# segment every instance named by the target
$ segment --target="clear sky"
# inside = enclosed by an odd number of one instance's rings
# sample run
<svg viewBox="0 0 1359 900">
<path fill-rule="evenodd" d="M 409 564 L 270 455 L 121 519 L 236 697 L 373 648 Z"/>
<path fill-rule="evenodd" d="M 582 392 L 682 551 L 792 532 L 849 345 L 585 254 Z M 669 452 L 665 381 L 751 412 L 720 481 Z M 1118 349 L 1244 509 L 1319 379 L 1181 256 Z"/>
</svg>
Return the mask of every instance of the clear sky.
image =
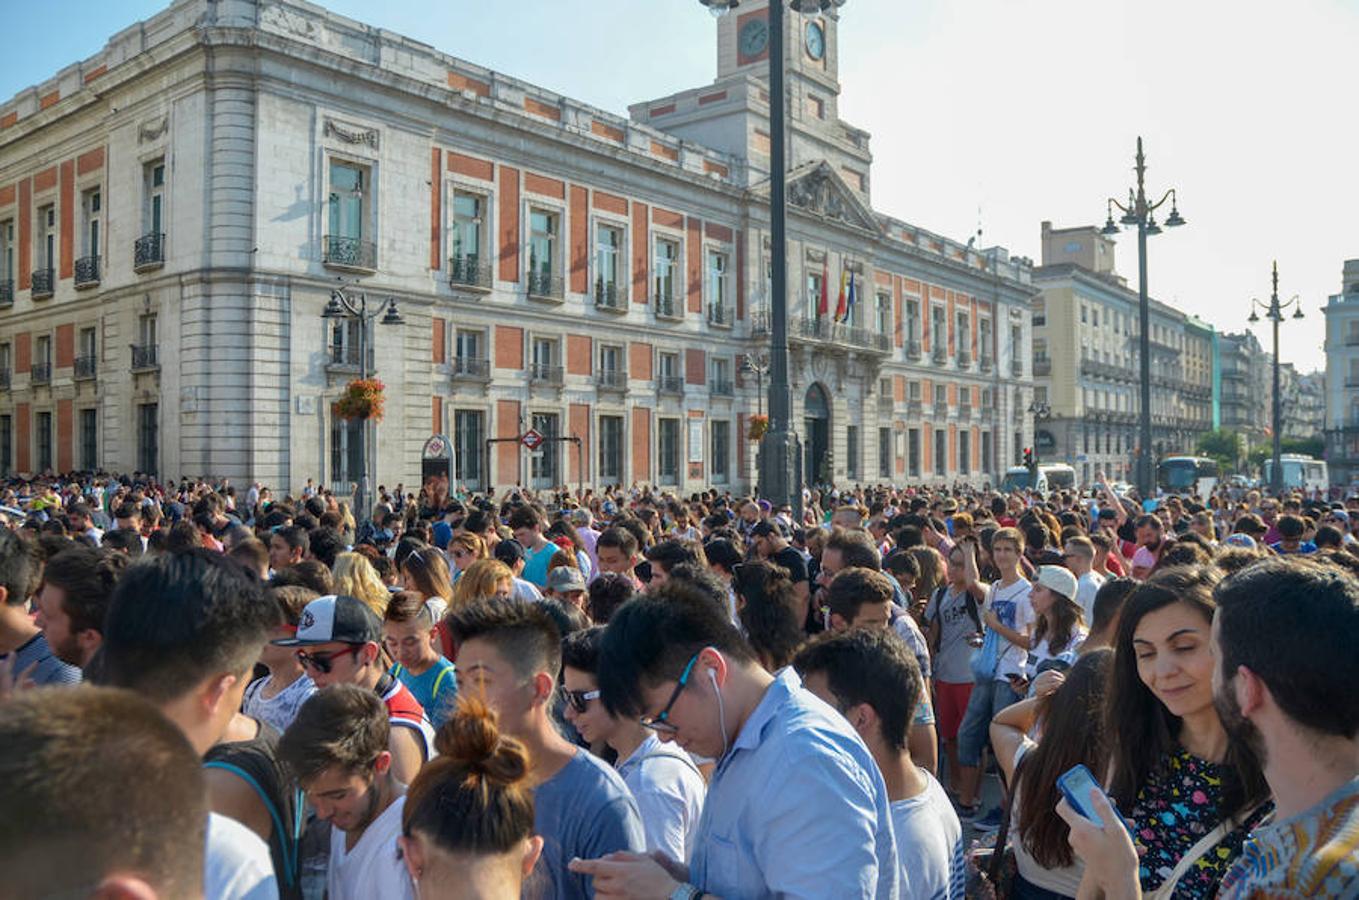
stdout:
<svg viewBox="0 0 1359 900">
<path fill-rule="evenodd" d="M 1127 196 L 1136 136 L 1146 138 L 1151 188 L 1177 187 L 1187 226 L 1151 239 L 1149 281 L 1153 294 L 1230 332 L 1245 328 L 1250 298 L 1268 299 L 1271 260 L 1280 262 L 1282 296 L 1302 295 L 1306 320 L 1287 320 L 1281 330 L 1282 357 L 1306 371 L 1323 366 L 1321 304 L 1339 290 L 1343 259 L 1359 257 L 1358 117 L 1354 112 L 1359 0 L 850 0 L 841 11 L 841 117 L 873 133 L 873 202 L 879 210 L 963 241 L 982 226 L 981 245 L 999 244 L 1037 260 L 1042 219 L 1059 227 L 1103 222 L 1106 196 Z M 715 75 L 715 24 L 696 0 L 388 0 L 384 3 L 329 0 L 327 8 L 623 115 L 629 103 L 708 83 Z M 8 41 L 0 62 L 1 99 L 100 49 L 108 36 L 168 5 L 154 0 L 0 0 Z M 1136 287 L 1136 237 L 1119 239 L 1117 269 Z"/>
</svg>

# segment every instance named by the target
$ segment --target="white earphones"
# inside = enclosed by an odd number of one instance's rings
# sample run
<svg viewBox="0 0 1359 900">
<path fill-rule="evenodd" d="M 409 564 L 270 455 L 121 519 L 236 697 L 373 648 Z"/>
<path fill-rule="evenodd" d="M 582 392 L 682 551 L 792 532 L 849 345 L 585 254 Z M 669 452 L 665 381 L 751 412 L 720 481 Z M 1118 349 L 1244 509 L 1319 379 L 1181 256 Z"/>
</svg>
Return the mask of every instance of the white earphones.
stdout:
<svg viewBox="0 0 1359 900">
<path fill-rule="evenodd" d="M 729 740 L 725 722 L 725 713 L 723 697 L 716 678 L 715 671 L 710 668 L 706 670 L 710 681 L 712 683 L 718 703 L 719 711 L 719 724 L 723 739 L 723 749 L 719 759 L 724 758 L 729 748 Z"/>
</svg>

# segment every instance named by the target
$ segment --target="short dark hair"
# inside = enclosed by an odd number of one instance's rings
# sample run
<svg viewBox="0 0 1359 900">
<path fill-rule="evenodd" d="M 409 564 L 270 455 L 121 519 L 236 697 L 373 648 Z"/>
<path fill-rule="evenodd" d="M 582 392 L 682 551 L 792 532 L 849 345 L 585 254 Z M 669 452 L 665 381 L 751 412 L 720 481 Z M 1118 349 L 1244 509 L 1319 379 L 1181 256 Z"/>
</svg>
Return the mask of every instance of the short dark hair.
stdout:
<svg viewBox="0 0 1359 900">
<path fill-rule="evenodd" d="M 109 604 L 115 585 L 130 563 L 127 555 L 111 550 L 100 550 L 74 545 L 48 560 L 43 570 L 43 583 L 55 586 L 65 594 L 62 609 L 70 619 L 72 632 L 91 630 L 102 632 Z"/>
<path fill-rule="evenodd" d="M 508 527 L 512 530 L 523 528 L 541 528 L 544 524 L 543 518 L 534 507 L 527 505 L 519 505 L 512 510 L 507 521 Z"/>
<path fill-rule="evenodd" d="M 278 537 L 286 543 L 290 550 L 301 550 L 304 556 L 308 551 L 310 546 L 309 534 L 306 529 L 298 525 L 287 525 L 278 528 L 271 533 Z"/>
<path fill-rule="evenodd" d="M 569 667 L 593 676 L 598 672 L 599 654 L 605 628 L 598 625 L 568 634 L 562 641 L 562 663 L 564 667 Z"/>
<path fill-rule="evenodd" d="M 346 546 L 344 539 L 336 528 L 326 527 L 318 527 L 309 533 L 309 551 L 312 557 L 333 570 L 337 555 L 345 550 Z"/>
<path fill-rule="evenodd" d="M 1100 586 L 1093 601 L 1091 629 L 1100 632 L 1108 628 L 1117 618 L 1125 601 L 1138 586 L 1139 582 L 1129 577 L 1110 577 Z"/>
<path fill-rule="evenodd" d="M 561 632 L 555 620 L 539 603 L 492 597 L 478 600 L 458 610 L 450 611 L 445 620 L 455 643 L 461 645 L 474 638 L 480 638 L 495 646 L 500 653 L 522 676 L 544 671 L 556 679 L 561 667 Z"/>
<path fill-rule="evenodd" d="M 617 609 L 633 598 L 636 592 L 634 583 L 628 576 L 610 572 L 600 572 L 589 584 L 587 590 L 587 610 L 592 621 L 598 624 L 606 624 Z"/>
<path fill-rule="evenodd" d="M 881 569 L 880 556 L 871 539 L 865 532 L 846 529 L 837 529 L 831 535 L 824 548 L 825 551 L 834 550 L 839 553 L 844 568 L 855 567 L 866 568 L 876 571 Z"/>
<path fill-rule="evenodd" d="M 1243 665 L 1264 681 L 1278 705 L 1291 720 L 1312 731 L 1353 740 L 1359 732 L 1359 691 L 1334 689 L 1336 685 L 1354 684 L 1359 678 L 1359 658 L 1354 651 L 1359 642 L 1359 581 L 1336 570 L 1303 560 L 1269 559 L 1235 573 L 1215 587 L 1223 682 L 1230 680 Z"/>
<path fill-rule="evenodd" d="M 125 501 L 120 503 L 114 510 L 114 519 L 122 519 L 141 518 L 141 511 L 139 506 L 131 502 Z"/>
<path fill-rule="evenodd" d="M 268 551 L 266 546 L 256 538 L 252 536 L 241 540 L 228 551 L 228 555 L 254 570 L 268 566 Z"/>
<path fill-rule="evenodd" d="M 848 623 L 853 622 L 863 604 L 891 602 L 895 594 L 891 580 L 881 572 L 859 567 L 850 567 L 841 570 L 835 575 L 826 591 L 826 606 Z"/>
<path fill-rule="evenodd" d="M 278 757 L 301 784 L 305 785 L 331 767 L 338 767 L 349 774 L 358 774 L 367 769 L 389 745 L 390 725 L 386 708 L 382 700 L 374 691 L 352 684 L 336 684 L 316 692 L 300 708 L 296 717 L 278 742 Z"/>
<path fill-rule="evenodd" d="M 638 541 L 631 531 L 616 525 L 602 530 L 596 542 L 596 554 L 600 548 L 612 548 L 618 550 L 630 558 L 636 555 L 638 548 Z"/>
<path fill-rule="evenodd" d="M 434 627 L 433 617 L 422 594 L 416 591 L 404 590 L 390 594 L 384 613 L 384 622 L 399 624 L 411 622 L 419 622 L 428 628 Z"/>
<path fill-rule="evenodd" d="M 334 593 L 334 581 L 332 571 L 317 559 L 305 559 L 274 573 L 271 584 L 280 586 L 287 585 L 300 585 L 315 591 L 319 596 Z"/>
<path fill-rule="evenodd" d="M 742 564 L 732 585 L 743 602 L 737 614 L 749 644 L 763 665 L 772 672 L 788 665 L 805 638 L 791 579 L 786 569 L 763 560 Z"/>
<path fill-rule="evenodd" d="M 635 598 L 617 610 L 609 622 L 601 648 L 598 674 L 604 706 L 615 715 L 639 715 L 643 707 L 642 688 L 670 679 L 677 679 L 690 658 L 706 647 L 711 647 L 739 662 L 753 662 L 755 658 L 751 649 L 732 623 L 726 606 L 714 604 L 708 592 L 687 580 L 668 581 L 650 593 Z"/>
<path fill-rule="evenodd" d="M 134 873 L 148 880 L 162 896 L 191 896 L 201 892 L 208 807 L 201 761 L 183 733 L 145 700 L 127 692 L 85 685 L 58 691 L 21 692 L 0 706 L 0 785 L 0 864 L 7 896 L 83 896 L 106 877 L 116 873 Z"/>
<path fill-rule="evenodd" d="M 824 633 L 815 638 L 798 653 L 793 664 L 803 677 L 816 672 L 824 672 L 830 690 L 843 709 L 866 702 L 878 715 L 884 740 L 895 750 L 905 750 L 912 717 L 923 691 L 923 679 L 918 661 L 899 635 L 890 629 L 872 628 L 853 628 L 839 633 Z"/>
<path fill-rule="evenodd" d="M 0 586 L 6 589 L 6 605 L 17 606 L 25 604 L 36 589 L 41 577 L 42 559 L 38 544 L 18 530 L 0 529 Z"/>
<path fill-rule="evenodd" d="M 704 551 L 710 567 L 720 567 L 730 573 L 734 566 L 742 562 L 743 556 L 732 541 L 724 538 L 715 538 L 704 544 Z"/>
<path fill-rule="evenodd" d="M 906 550 L 899 549 L 890 553 L 883 562 L 883 568 L 887 571 L 896 575 L 909 577 L 915 579 L 920 578 L 921 570 L 919 563 L 914 554 Z"/>
<path fill-rule="evenodd" d="M 707 560 L 700 557 L 701 547 L 697 552 L 695 543 L 672 538 L 661 541 L 648 548 L 645 552 L 646 559 L 654 564 L 659 564 L 668 571 L 682 564 L 701 565 Z"/>
<path fill-rule="evenodd" d="M 106 531 L 101 539 L 101 546 L 113 550 L 121 552 L 132 559 L 137 559 L 143 555 L 145 548 L 140 532 L 131 528 L 117 528 Z"/>
<path fill-rule="evenodd" d="M 258 579 L 229 557 L 199 548 L 179 553 L 167 553 L 141 561 L 129 567 L 115 588 L 105 622 L 101 670 L 104 683 L 134 690 L 159 703 L 182 696 L 209 676 L 218 673 L 245 674 L 255 662 L 271 628 L 279 622 L 278 607 L 267 598 Z"/>
<path fill-rule="evenodd" d="M 1296 539 L 1301 538 L 1305 530 L 1305 524 L 1299 516 L 1288 514 L 1279 517 L 1277 521 L 1276 526 L 1282 538 L 1287 539 Z"/>
</svg>

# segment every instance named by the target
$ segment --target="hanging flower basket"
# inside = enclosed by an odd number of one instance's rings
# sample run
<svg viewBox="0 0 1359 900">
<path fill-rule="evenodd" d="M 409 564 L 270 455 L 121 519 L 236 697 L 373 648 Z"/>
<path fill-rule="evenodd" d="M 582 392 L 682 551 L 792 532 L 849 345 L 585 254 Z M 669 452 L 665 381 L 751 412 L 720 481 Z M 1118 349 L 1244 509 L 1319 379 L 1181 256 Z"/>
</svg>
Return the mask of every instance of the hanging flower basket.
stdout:
<svg viewBox="0 0 1359 900">
<path fill-rule="evenodd" d="M 344 392 L 333 405 L 333 411 L 338 417 L 348 420 L 358 419 L 363 420 L 381 421 L 384 410 L 384 384 L 379 380 L 375 378 L 363 380 L 357 379 L 348 383 Z"/>
<path fill-rule="evenodd" d="M 747 436 L 750 441 L 760 441 L 769 429 L 769 419 L 767 415 L 755 415 L 750 418 L 748 432 Z"/>
</svg>

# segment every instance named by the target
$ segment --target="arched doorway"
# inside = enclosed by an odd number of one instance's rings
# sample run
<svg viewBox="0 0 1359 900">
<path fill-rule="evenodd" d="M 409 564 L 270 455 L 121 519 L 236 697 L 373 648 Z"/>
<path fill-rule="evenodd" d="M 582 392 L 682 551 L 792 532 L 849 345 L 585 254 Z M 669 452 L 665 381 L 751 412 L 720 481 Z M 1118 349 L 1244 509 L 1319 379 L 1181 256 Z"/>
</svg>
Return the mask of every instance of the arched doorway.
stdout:
<svg viewBox="0 0 1359 900">
<path fill-rule="evenodd" d="M 807 391 L 804 402 L 803 463 L 804 469 L 803 476 L 804 484 L 810 486 L 831 482 L 833 477 L 830 461 L 830 409 L 828 397 L 823 387 L 818 383 L 813 383 Z"/>
</svg>

